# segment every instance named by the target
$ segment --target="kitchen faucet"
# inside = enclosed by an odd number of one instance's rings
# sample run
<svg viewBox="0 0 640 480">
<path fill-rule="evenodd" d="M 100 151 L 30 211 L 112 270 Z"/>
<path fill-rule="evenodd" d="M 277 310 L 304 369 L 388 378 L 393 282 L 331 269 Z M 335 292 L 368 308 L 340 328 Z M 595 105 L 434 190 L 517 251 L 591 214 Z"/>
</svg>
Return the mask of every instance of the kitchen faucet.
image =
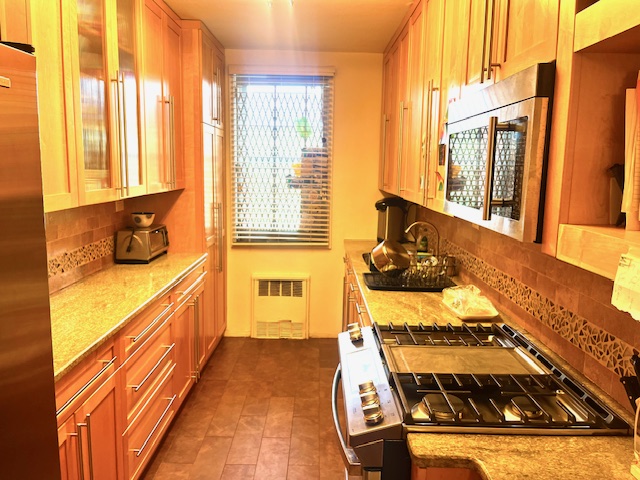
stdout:
<svg viewBox="0 0 640 480">
<path fill-rule="evenodd" d="M 439 256 L 439 243 L 440 239 L 439 232 L 435 225 L 429 222 L 423 221 L 415 221 L 405 229 L 405 233 L 409 233 L 414 226 L 419 225 L 418 233 L 415 237 L 414 235 L 416 247 L 420 249 L 421 244 L 424 240 L 427 244 L 427 247 L 422 247 L 426 249 L 429 246 L 428 237 L 424 227 L 429 227 L 435 231 L 436 237 L 435 251 L 433 252 L 435 256 Z"/>
</svg>

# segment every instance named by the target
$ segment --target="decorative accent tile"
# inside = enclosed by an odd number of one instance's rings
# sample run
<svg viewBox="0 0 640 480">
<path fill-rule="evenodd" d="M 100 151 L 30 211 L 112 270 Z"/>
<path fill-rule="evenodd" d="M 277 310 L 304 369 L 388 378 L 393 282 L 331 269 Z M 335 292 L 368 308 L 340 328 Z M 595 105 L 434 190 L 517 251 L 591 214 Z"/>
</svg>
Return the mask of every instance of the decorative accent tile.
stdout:
<svg viewBox="0 0 640 480">
<path fill-rule="evenodd" d="M 592 323 L 583 317 L 554 302 L 526 285 L 474 256 L 467 251 L 445 239 L 442 239 L 443 250 L 448 254 L 455 256 L 460 267 L 473 274 L 495 290 L 571 343 L 594 358 L 601 364 L 619 376 L 625 376 L 634 375 L 630 360 L 634 350 L 632 346 Z"/>
<path fill-rule="evenodd" d="M 88 244 L 69 252 L 65 252 L 58 256 L 48 260 L 48 274 L 49 278 L 68 272 L 101 258 L 114 255 L 114 237 L 111 236 L 98 241 Z"/>
</svg>

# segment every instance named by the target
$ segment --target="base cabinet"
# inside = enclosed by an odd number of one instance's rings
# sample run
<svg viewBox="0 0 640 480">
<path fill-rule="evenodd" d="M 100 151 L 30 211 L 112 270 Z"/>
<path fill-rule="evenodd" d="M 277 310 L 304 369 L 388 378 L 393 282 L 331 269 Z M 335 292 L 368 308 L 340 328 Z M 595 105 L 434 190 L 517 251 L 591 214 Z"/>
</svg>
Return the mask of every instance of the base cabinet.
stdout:
<svg viewBox="0 0 640 480">
<path fill-rule="evenodd" d="M 179 408 L 196 381 L 217 342 L 211 342 L 208 329 L 216 325 L 213 315 L 208 321 L 206 263 L 202 261 L 168 292 L 153 302 L 134 318 L 109 342 L 90 355 L 56 383 L 56 407 L 58 411 L 58 440 L 62 479 L 136 480 L 140 478 Z"/>
<path fill-rule="evenodd" d="M 82 364 L 56 385 L 58 416 L 58 438 L 62 480 L 70 480 L 87 478 L 117 480 L 124 477 L 120 436 L 122 429 L 122 419 L 116 412 L 121 410 L 121 401 L 120 392 L 122 388 L 120 379 L 117 356 L 113 356 L 115 347 L 110 345 L 90 357 Z"/>
</svg>

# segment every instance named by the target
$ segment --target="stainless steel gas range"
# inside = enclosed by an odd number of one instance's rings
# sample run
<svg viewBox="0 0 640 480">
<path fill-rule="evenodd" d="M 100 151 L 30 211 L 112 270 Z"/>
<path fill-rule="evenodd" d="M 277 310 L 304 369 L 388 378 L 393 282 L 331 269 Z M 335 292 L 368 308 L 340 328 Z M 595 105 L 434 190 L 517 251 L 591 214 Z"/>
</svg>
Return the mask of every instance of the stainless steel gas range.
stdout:
<svg viewBox="0 0 640 480">
<path fill-rule="evenodd" d="M 410 460 L 405 441 L 407 433 L 427 432 L 536 435 L 631 435 L 632 428 L 596 396 L 564 371 L 522 334 L 505 324 L 449 325 L 376 325 L 362 328 L 352 323 L 347 331 L 338 335 L 340 362 L 333 383 L 334 420 L 342 445 L 347 472 L 351 475 L 362 475 L 366 479 L 398 479 L 410 477 Z M 339 387 L 341 382 L 345 425 L 340 425 Z"/>
</svg>

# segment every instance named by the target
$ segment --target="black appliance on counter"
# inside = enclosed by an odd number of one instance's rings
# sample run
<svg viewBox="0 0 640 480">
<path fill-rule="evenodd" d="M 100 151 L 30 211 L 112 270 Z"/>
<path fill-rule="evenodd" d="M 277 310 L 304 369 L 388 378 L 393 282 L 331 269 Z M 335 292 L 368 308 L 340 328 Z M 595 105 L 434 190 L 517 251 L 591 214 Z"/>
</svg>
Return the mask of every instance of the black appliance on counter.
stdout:
<svg viewBox="0 0 640 480">
<path fill-rule="evenodd" d="M 405 235 L 404 231 L 408 206 L 408 202 L 400 197 L 386 197 L 379 200 L 375 203 L 375 207 L 378 213 L 377 241 L 390 240 L 403 243 L 405 240 Z"/>
<path fill-rule="evenodd" d="M 595 395 L 564 371 L 521 333 L 504 324 L 450 325 L 377 325 L 361 328 L 352 323 L 347 331 L 338 335 L 340 361 L 333 382 L 333 413 L 347 471 L 351 475 L 362 474 L 364 479 L 398 480 L 410 478 L 410 460 L 406 445 L 406 433 L 462 433 L 540 435 L 631 435 L 632 427 Z M 337 392 L 341 381 L 346 424 L 344 436 L 339 421 Z"/>
</svg>

